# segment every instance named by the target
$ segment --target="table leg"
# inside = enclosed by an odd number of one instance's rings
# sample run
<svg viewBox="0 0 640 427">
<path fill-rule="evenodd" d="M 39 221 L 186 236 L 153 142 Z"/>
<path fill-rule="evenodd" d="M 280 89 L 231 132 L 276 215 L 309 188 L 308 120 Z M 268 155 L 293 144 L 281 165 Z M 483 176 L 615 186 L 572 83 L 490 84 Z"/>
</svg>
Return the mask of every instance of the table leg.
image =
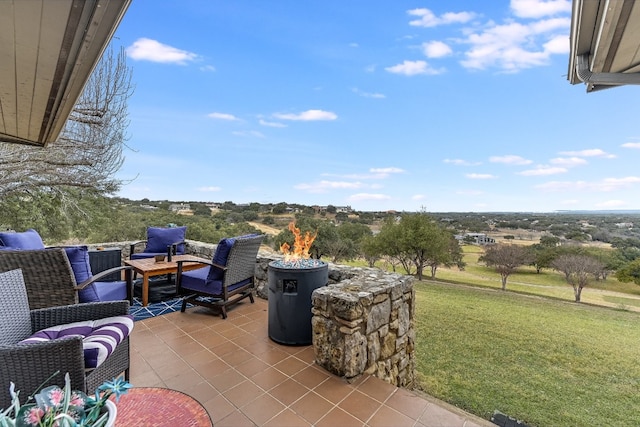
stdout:
<svg viewBox="0 0 640 427">
<path fill-rule="evenodd" d="M 142 291 L 142 306 L 145 307 L 148 305 L 148 301 L 149 281 L 149 275 L 146 273 L 143 274 Z"/>
</svg>

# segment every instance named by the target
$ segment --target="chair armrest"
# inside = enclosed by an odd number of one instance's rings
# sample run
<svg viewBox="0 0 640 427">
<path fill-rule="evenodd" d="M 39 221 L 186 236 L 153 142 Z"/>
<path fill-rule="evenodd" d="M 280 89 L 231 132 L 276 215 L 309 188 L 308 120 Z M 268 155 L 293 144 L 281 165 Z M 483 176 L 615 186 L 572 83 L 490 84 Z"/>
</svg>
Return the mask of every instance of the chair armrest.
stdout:
<svg viewBox="0 0 640 427">
<path fill-rule="evenodd" d="M 130 246 L 129 259 L 131 256 L 131 254 L 135 253 L 135 247 L 140 244 L 145 243 L 146 245 L 147 241 L 148 240 L 140 240 L 142 241 L 137 241 L 130 244 Z"/>
<path fill-rule="evenodd" d="M 68 372 L 70 376 L 72 389 L 76 390 L 86 390 L 84 368 L 84 357 L 81 336 L 76 336 L 53 340 L 26 344 L 0 345 L 0 359 L 2 363 L 0 367 L 0 384 L 3 384 L 2 395 L 2 400 L 8 397 L 9 382 L 14 382 L 17 390 L 21 391 L 21 401 L 25 401 L 29 393 L 35 393 L 37 388 L 48 379 L 51 379 L 47 384 L 64 384 L 64 375 Z M 49 378 L 58 371 L 58 373 L 53 379 Z"/>
<path fill-rule="evenodd" d="M 41 309 L 31 310 L 32 331 L 37 331 L 52 326 L 69 323 L 83 321 L 100 319 L 108 317 L 124 315 L 129 313 L 129 301 L 113 301 L 111 302 L 95 302 L 45 308 Z"/>
</svg>

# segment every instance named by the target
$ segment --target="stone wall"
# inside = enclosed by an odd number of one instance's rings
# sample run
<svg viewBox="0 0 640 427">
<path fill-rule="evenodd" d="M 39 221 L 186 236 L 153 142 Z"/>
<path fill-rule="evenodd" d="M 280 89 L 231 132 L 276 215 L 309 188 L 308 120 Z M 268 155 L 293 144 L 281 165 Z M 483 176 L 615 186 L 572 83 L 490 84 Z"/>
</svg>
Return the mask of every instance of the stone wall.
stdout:
<svg viewBox="0 0 640 427">
<path fill-rule="evenodd" d="M 409 388 L 413 386 L 415 378 L 415 332 L 414 328 L 415 296 L 412 277 L 388 273 L 375 269 L 353 269 L 353 277 L 314 291 L 312 299 L 313 307 L 312 327 L 313 331 L 313 342 L 317 363 L 334 374 L 350 379 L 356 378 L 364 373 L 373 375 L 393 385 Z"/>
<path fill-rule="evenodd" d="M 415 331 L 414 327 L 415 293 L 412 276 L 389 273 L 373 268 L 359 268 L 329 264 L 329 285 L 315 290 L 312 297 L 312 314 L 313 344 L 317 363 L 336 375 L 352 380 L 363 374 L 370 374 L 396 386 L 411 388 L 415 380 Z M 274 260 L 283 259 L 281 255 L 261 250 L 256 261 L 256 280 L 257 296 L 268 299 L 268 263 Z M 187 240 L 186 253 L 212 260 L 217 245 Z M 123 260 L 128 258 L 130 242 L 113 242 L 89 247 L 121 247 Z"/>
</svg>

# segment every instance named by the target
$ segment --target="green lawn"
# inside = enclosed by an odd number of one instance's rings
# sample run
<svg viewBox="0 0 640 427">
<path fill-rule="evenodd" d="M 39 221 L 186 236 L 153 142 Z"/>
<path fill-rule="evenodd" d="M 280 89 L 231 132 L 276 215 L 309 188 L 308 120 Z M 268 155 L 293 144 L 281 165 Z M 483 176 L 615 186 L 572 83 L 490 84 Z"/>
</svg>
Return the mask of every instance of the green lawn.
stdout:
<svg viewBox="0 0 640 427">
<path fill-rule="evenodd" d="M 422 388 L 427 393 L 488 420 L 495 409 L 535 426 L 637 426 L 640 410 L 640 313 L 632 312 L 494 290 L 448 284 L 421 282 L 416 284 L 417 369 Z"/>
</svg>

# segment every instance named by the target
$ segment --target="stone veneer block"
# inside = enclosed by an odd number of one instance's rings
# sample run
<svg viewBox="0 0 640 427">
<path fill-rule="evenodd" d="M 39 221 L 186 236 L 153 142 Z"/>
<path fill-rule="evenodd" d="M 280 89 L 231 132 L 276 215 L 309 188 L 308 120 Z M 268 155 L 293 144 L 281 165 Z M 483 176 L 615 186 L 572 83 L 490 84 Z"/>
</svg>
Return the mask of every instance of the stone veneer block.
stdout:
<svg viewBox="0 0 640 427">
<path fill-rule="evenodd" d="M 364 373 L 371 374 L 393 385 L 404 387 L 412 387 L 415 379 L 415 333 L 414 329 L 415 295 L 412 277 L 373 269 L 358 269 L 352 277 L 341 282 L 317 289 L 313 293 L 312 299 L 313 307 L 312 329 L 313 333 L 313 344 L 317 363 L 333 373 L 349 380 L 356 378 Z"/>
</svg>

